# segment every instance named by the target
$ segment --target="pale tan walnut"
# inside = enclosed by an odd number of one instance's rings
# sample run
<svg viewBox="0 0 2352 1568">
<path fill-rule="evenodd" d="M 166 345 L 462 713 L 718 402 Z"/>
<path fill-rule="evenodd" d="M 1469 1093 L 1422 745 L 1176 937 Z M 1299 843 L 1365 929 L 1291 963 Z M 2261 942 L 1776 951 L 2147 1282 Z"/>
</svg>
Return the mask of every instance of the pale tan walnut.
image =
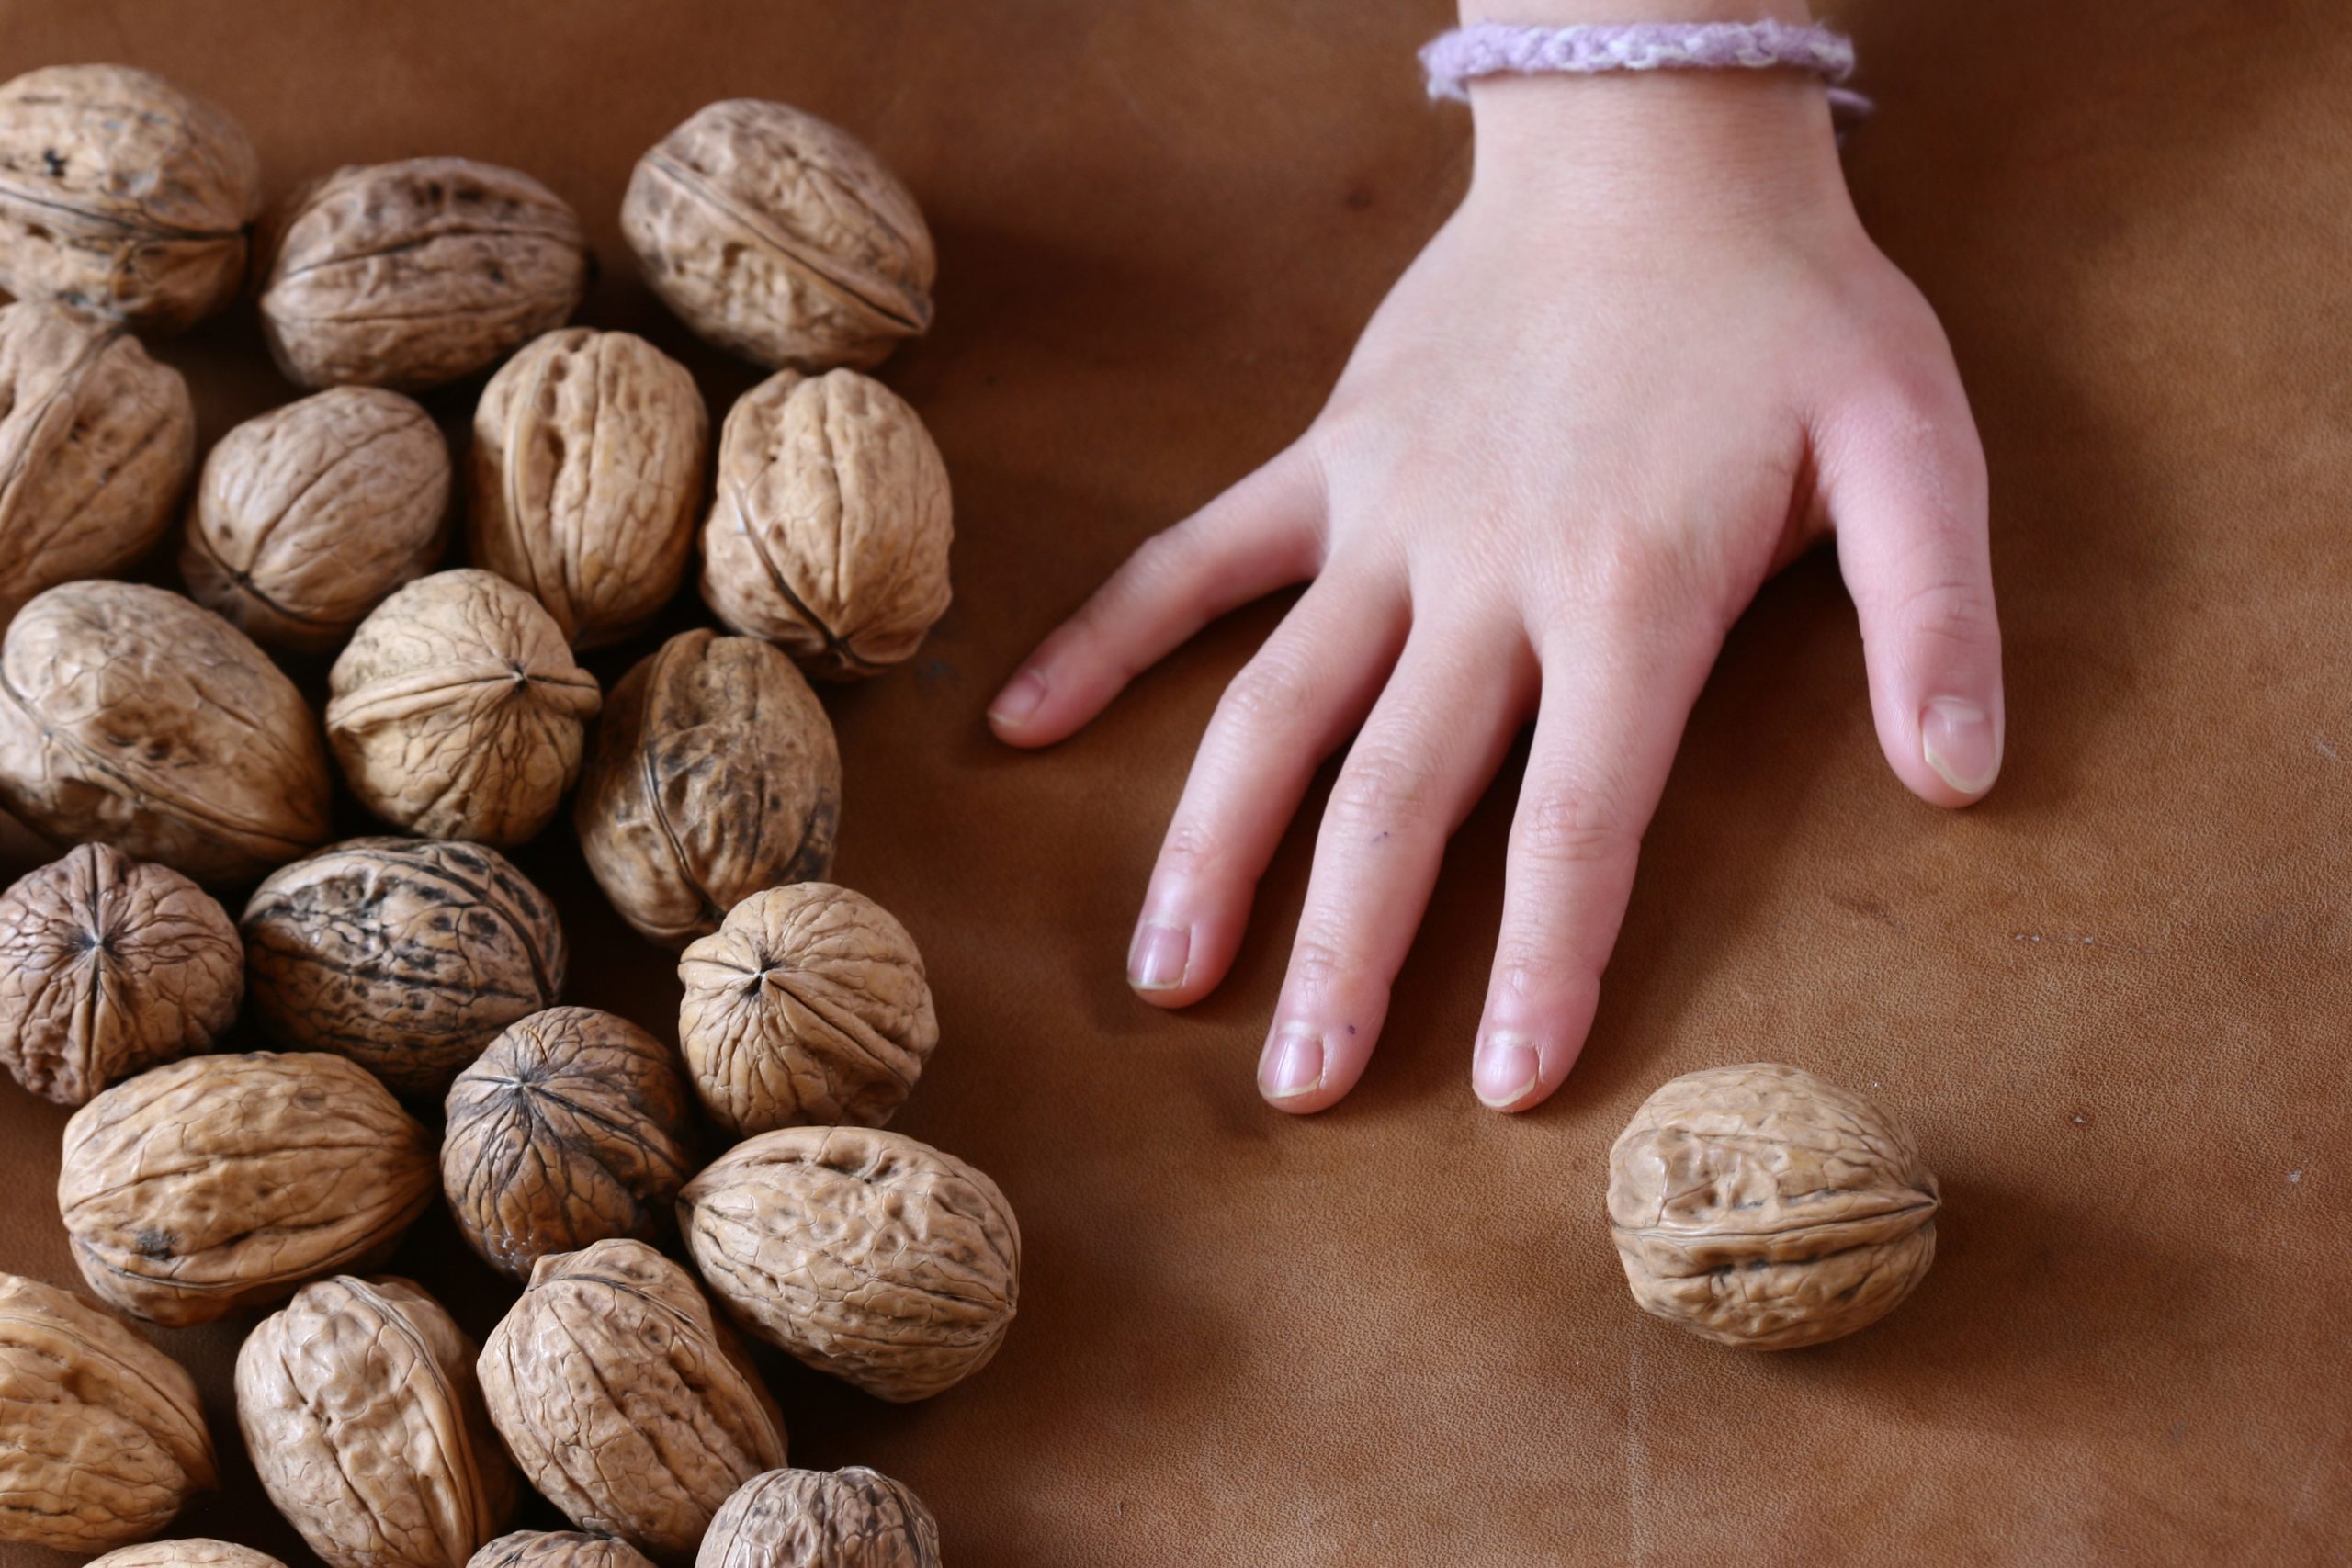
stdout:
<svg viewBox="0 0 2352 1568">
<path fill-rule="evenodd" d="M 282 371 L 311 388 L 358 383 L 415 392 L 485 369 L 528 340 L 562 324 L 579 305 L 592 275 L 593 259 L 575 213 L 543 186 L 517 171 L 460 158 L 425 157 L 377 165 L 342 168 L 299 192 L 280 217 L 260 310 L 265 336 Z"/>
<path fill-rule="evenodd" d="M 515 1531 L 487 1543 L 470 1561 L 467 1568 L 652 1568 L 649 1559 L 625 1541 L 582 1531 Z"/>
<path fill-rule="evenodd" d="M 478 1349 L 436 1301 L 407 1279 L 337 1277 L 311 1283 L 250 1332 L 236 1357 L 234 1382 L 238 1424 L 266 1494 L 330 1568 L 459 1568 L 503 1528 L 518 1502 L 514 1472 L 487 1417 L 474 1367 Z"/>
<path fill-rule="evenodd" d="M 838 679 L 870 676 L 911 656 L 951 602 L 952 503 L 944 464 L 915 411 L 877 382 L 851 370 L 836 370 L 814 378 L 783 371 L 737 400 L 723 428 L 715 502 L 702 535 L 704 597 L 730 629 L 778 643 L 815 676 Z"/>
<path fill-rule="evenodd" d="M 680 1194 L 680 1226 L 690 1253 L 713 1294 L 749 1329 L 803 1360 L 884 1399 L 903 1403 L 936 1395 L 986 1365 L 1000 1347 L 1017 1309 L 1020 1238 L 1013 1213 L 993 1180 L 964 1162 L 905 1135 L 867 1129 L 808 1127 L 776 1131 L 748 1139 L 704 1169 Z"/>
<path fill-rule="evenodd" d="M 330 771 L 316 716 L 290 681 L 253 641 L 216 615 L 161 588 L 111 581 L 78 581 L 50 589 L 23 607 L 0 645 L 0 806 L 53 841 L 103 840 L 137 859 L 163 863 L 214 887 L 246 883 L 323 843 L 329 834 Z"/>
<path fill-rule="evenodd" d="M 282 1301 L 310 1278 L 380 1263 L 438 1191 L 433 1139 L 364 1068 L 338 1055 L 259 1053 L 191 1057 L 151 1070 L 98 1094 L 67 1122 L 58 1189 L 61 1213 L 78 1267 L 95 1293 L 132 1314 L 174 1326 L 212 1321 L 233 1311 Z"/>
<path fill-rule="evenodd" d="M 244 1546 L 209 1538 L 187 1538 L 147 1542 L 120 1548 L 91 1561 L 85 1568 L 287 1568 L 278 1559 Z"/>
<path fill-rule="evenodd" d="M 430 415 L 412 399 L 379 388 L 334 388 L 237 425 L 214 446 L 205 464 L 179 558 L 190 594 L 265 644 L 315 655 L 333 651 L 388 594 L 429 570 L 447 542 L 452 470 L 446 443 Z"/>
<path fill-rule="evenodd" d="M 478 1255 L 511 1278 L 527 1278 L 539 1258 L 613 1238 L 658 1239 L 669 1231 L 673 1202 L 692 1167 L 692 1104 L 671 1049 L 628 1020 L 593 1009 L 560 1006 L 535 1014 L 506 1029 L 449 1087 L 442 1158 L 444 1190 L 458 1225 Z"/>
<path fill-rule="evenodd" d="M 1709 1340 L 1749 1348 L 1780 1349 L 1815 1344 L 1861 1329 L 1894 1310 L 1923 1278 L 1934 1258 L 1938 1186 L 1909 1137 L 1868 1100 L 1791 1066 L 1754 1064 L 1702 1070 L 1670 1080 L 1645 1101 L 1611 1149 L 1606 1202 L 1614 1239 L 1634 1298 L 1643 1308 Z"/>
<path fill-rule="evenodd" d="M 122 319 L 134 327 L 172 332 L 214 313 L 233 299 L 243 277 L 251 229 L 261 209 L 261 169 L 243 127 L 220 108 L 150 73 L 115 64 L 43 67 L 0 85 L 0 288 L 20 299 L 55 299 Z"/>
<path fill-rule="evenodd" d="M 541 336 L 492 376 L 476 410 L 469 464 L 469 541 L 472 561 L 523 586 L 541 602 L 575 649 L 620 641 L 650 622 L 676 592 L 688 559 L 706 469 L 708 418 L 700 392 L 684 367 L 632 333 L 568 328 Z"/>
<path fill-rule="evenodd" d="M 730 908 L 753 892 L 773 886 L 823 876 L 831 865 L 839 812 L 841 769 L 834 732 L 816 695 L 790 660 L 764 642 L 698 629 L 677 635 L 631 670 L 614 689 L 574 807 L 583 855 L 599 884 L 625 919 L 650 941 L 676 949 L 717 929 Z"/>
<path fill-rule="evenodd" d="M 401 588 L 368 616 L 331 670 L 326 733 L 347 782 L 361 803 L 385 821 L 424 835 L 512 847 L 535 837 L 553 817 L 581 769 L 585 724 L 598 713 L 602 699 L 594 677 L 575 663 L 560 628 L 530 593 L 492 572 L 467 569 L 434 574 Z"/>
<path fill-rule="evenodd" d="M 714 1519 L 696 1559 L 696 1568 L 941 1568 L 941 1551 L 935 1520 L 922 1501 L 904 1484 L 865 1466 L 836 1471 L 779 1470 L 755 1478 L 731 1496 Z"/>
<path fill-rule="evenodd" d="M 523 1295 L 486 1339 L 479 1369 L 491 1416 L 526 1480 L 581 1528 L 616 1536 L 658 1562 L 680 1565 L 691 1558 L 715 1511 L 744 1481 L 787 1462 L 784 1421 L 744 1352 L 684 1269 L 640 1241 L 611 1240 L 540 1259 Z"/>
<path fill-rule="evenodd" d="M 655 293 L 697 333 L 717 345 L 771 367 L 820 368 L 876 364 L 900 341 L 922 334 L 930 325 L 936 262 L 933 240 L 912 195 L 866 147 L 838 127 L 783 104 L 741 98 L 711 104 L 689 118 L 639 160 L 624 199 L 621 228 Z"/>
<path fill-rule="evenodd" d="M 381 837 L 348 840 L 276 872 L 256 889 L 242 915 L 252 1022 L 269 1043 L 287 1050 L 334 1052 L 357 1061 L 401 1095 L 435 1097 L 506 1027 L 555 1003 L 566 980 L 567 949 L 554 904 L 495 850 L 467 842 Z"/>
<path fill-rule="evenodd" d="M 164 1527 L 194 1494 L 216 1485 L 216 1461 L 194 1381 L 182 1367 L 134 1331 L 79 1294 L 17 1276 L 0 1273 L 0 1540 L 81 1552 L 98 1551 L 148 1536 Z"/>
<path fill-rule="evenodd" d="M 23 877 L 0 896 L 0 1058 L 25 1089 L 62 1104 L 79 1106 L 114 1080 L 205 1049 L 235 1021 L 243 987 L 243 953 L 234 926 L 220 905 L 191 880 L 164 866 L 139 863 L 105 845 L 86 844 Z"/>
</svg>

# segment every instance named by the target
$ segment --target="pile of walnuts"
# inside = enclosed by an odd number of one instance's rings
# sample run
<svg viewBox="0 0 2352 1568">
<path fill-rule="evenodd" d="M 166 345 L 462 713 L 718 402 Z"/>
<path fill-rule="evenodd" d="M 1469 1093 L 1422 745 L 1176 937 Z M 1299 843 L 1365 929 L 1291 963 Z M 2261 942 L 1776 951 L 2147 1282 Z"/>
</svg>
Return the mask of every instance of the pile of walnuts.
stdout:
<svg viewBox="0 0 2352 1568">
<path fill-rule="evenodd" d="M 0 1063 L 29 1091 L 74 1107 L 57 1200 L 88 1295 L 0 1275 L 0 1539 L 103 1551 L 109 1568 L 273 1568 L 228 1541 L 153 1539 L 218 1472 L 218 1438 L 187 1372 L 122 1319 L 180 1326 L 245 1314 L 233 1424 L 269 1497 L 333 1568 L 935 1565 L 937 1529 L 913 1493 L 875 1472 L 788 1469 L 785 1420 L 739 1335 L 751 1335 L 888 1401 L 929 1398 L 988 1363 L 1015 1314 L 1021 1238 L 1005 1197 L 981 1171 L 884 1125 L 917 1083 L 940 1033 L 923 964 L 909 931 L 872 899 L 831 882 L 842 766 L 816 680 L 861 679 L 909 660 L 948 605 L 951 512 L 945 468 L 915 411 L 863 371 L 929 326 L 935 254 L 914 197 L 846 132 L 780 104 L 732 100 L 695 114 L 639 161 L 620 219 L 648 284 L 696 334 L 775 371 L 714 425 L 694 377 L 642 338 L 570 323 L 594 271 L 578 216 L 528 175 L 457 157 L 338 169 L 288 195 L 259 245 L 260 164 L 231 116 L 147 72 L 96 65 L 40 69 L 0 90 L 0 807 L 66 852 L 0 894 Z M 683 957 L 676 1039 L 563 1000 L 568 957 L 557 906 L 502 853 L 548 831 L 568 802 L 582 855 L 621 917 Z M 304 395 L 234 428 L 200 457 L 187 386 L 141 342 L 227 309 L 250 276 L 267 353 Z M 480 1347 L 416 1284 L 376 1271 L 436 1202 L 517 1294 Z M 579 654 L 639 639 L 667 610 L 699 557 L 699 592 L 718 623 L 649 646 L 607 690 Z M 527 1487 L 580 1530 L 504 1534 Z M 177 524 L 177 591 L 118 579 L 153 558 Z M 376 829 L 334 841 L 337 783 Z M 443 433 L 470 387 L 470 440 L 458 464 Z M 323 713 L 294 677 L 324 672 Z"/>
</svg>

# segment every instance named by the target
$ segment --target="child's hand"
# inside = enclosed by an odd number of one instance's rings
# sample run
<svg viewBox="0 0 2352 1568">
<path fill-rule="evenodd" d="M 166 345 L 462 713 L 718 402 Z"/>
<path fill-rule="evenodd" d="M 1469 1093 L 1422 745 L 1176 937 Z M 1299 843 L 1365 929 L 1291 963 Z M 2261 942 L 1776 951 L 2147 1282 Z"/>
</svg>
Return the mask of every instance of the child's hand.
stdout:
<svg viewBox="0 0 2352 1568">
<path fill-rule="evenodd" d="M 1150 1001 L 1183 1006 L 1211 990 L 1233 961 L 1258 882 L 1321 760 L 1360 728 L 1327 807 L 1287 978 L 1259 1071 L 1264 1095 L 1283 1110 L 1315 1111 L 1344 1096 L 1365 1066 L 1451 833 L 1489 782 L 1521 725 L 1536 722 L 1511 840 L 1503 919 L 1472 1075 L 1481 1100 L 1517 1111 L 1556 1089 L 1579 1053 L 1679 732 L 1729 626 L 1770 573 L 1832 529 L 1862 626 L 1875 728 L 1894 773 L 1930 803 L 1963 806 L 1988 789 L 2000 764 L 2003 716 L 1982 457 L 1948 348 L 1928 306 L 1861 231 L 1844 188 L 1819 86 L 1791 76 L 1723 73 L 1481 85 L 1473 191 L 1381 306 L 1320 418 L 1286 453 L 1139 551 L 1008 683 L 990 714 L 1006 741 L 1038 746 L 1067 737 L 1207 620 L 1290 582 L 1313 583 L 1222 700 L 1166 837 L 1129 958 L 1131 981 Z"/>
</svg>

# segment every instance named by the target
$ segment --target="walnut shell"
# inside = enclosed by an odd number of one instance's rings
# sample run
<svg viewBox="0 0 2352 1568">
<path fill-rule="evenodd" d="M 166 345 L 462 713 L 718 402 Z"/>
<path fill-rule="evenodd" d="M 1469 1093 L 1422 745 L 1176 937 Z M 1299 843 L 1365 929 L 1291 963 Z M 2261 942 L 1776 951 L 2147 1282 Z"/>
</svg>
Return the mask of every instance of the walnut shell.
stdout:
<svg viewBox="0 0 2352 1568">
<path fill-rule="evenodd" d="M 164 590 L 131 583 L 79 581 L 49 590 L 23 607 L 0 645 L 0 806 L 52 840 L 108 842 L 137 859 L 160 862 L 213 886 L 245 883 L 324 842 L 329 833 L 330 773 L 316 718 L 294 685 L 251 640 L 216 615 Z"/>
<path fill-rule="evenodd" d="M 823 876 L 831 865 L 839 810 L 841 771 L 836 739 L 820 703 L 789 659 L 763 642 L 699 629 L 680 634 L 632 669 L 615 688 L 575 804 L 575 818 L 588 866 L 616 908 L 641 935 L 674 949 L 717 929 L 729 908 L 752 893 L 772 886 Z"/>
<path fill-rule="evenodd" d="M 517 171 L 460 158 L 433 157 L 338 170 L 298 193 L 282 219 L 259 313 L 269 347 L 284 374 L 303 386 L 368 385 L 413 391 L 435 387 L 486 368 L 521 344 L 563 323 L 579 305 L 592 274 L 593 259 L 576 214 L 544 186 Z"/>
<path fill-rule="evenodd" d="M 179 558 L 190 594 L 265 644 L 316 655 L 334 649 L 384 597 L 430 570 L 445 546 L 452 469 L 446 443 L 430 415 L 412 399 L 378 388 L 332 388 L 237 425 L 214 446 L 205 464 Z"/>
<path fill-rule="evenodd" d="M 738 1491 L 716 1515 L 696 1558 L 696 1568 L 940 1568 L 941 1553 L 936 1523 L 923 1503 L 906 1485 L 866 1467 L 853 1467 L 834 1472 L 783 1469 L 757 1477 Z"/>
<path fill-rule="evenodd" d="M 539 337 L 501 368 L 485 388 L 475 414 L 469 466 L 469 542 L 472 561 L 531 591 L 576 649 L 620 641 L 650 623 L 674 595 L 686 568 L 705 474 L 709 420 L 700 393 L 686 368 L 632 333 L 571 327 Z"/>
<path fill-rule="evenodd" d="M 100 1297 L 136 1316 L 175 1326 L 210 1321 L 240 1308 L 282 1301 L 309 1278 L 381 1261 L 437 1191 L 432 1138 L 375 1078 L 347 1058 L 320 1053 L 195 1056 L 151 1070 L 99 1094 L 68 1121 L 57 1191 L 62 1218 L 83 1278 Z"/>
<path fill-rule="evenodd" d="M 709 105 L 672 131 L 637 164 L 621 209 L 622 230 L 655 293 L 698 334 L 718 346 L 771 367 L 820 368 L 876 364 L 901 340 L 921 335 L 930 325 L 936 260 L 932 238 L 912 195 L 866 147 L 840 128 L 783 104 L 740 98 Z"/>
<path fill-rule="evenodd" d="M 0 288 L 17 298 L 54 298 L 119 318 L 138 328 L 182 329 L 228 305 L 243 278 L 251 229 L 261 209 L 261 169 L 243 127 L 220 108 L 149 73 L 116 64 L 40 68 L 0 85 Z"/>
<path fill-rule="evenodd" d="M 193 1379 L 182 1367 L 134 1331 L 79 1294 L 20 1277 L 0 1273 L 0 1540 L 85 1553 L 149 1536 L 175 1517 L 193 1494 L 217 1485 L 215 1456 Z"/>
<path fill-rule="evenodd" d="M 150 358 L 141 345 L 112 321 L 60 305 L 35 301 L 0 307 L 0 624 L 13 616 L 36 594 L 61 582 L 122 572 L 144 557 L 164 535 L 196 464 L 196 433 L 192 400 L 180 372 Z"/>
<path fill-rule="evenodd" d="M 467 1568 L 652 1568 L 648 1559 L 627 1542 L 584 1532 L 525 1530 L 505 1535 L 486 1544 L 470 1561 Z"/>
<path fill-rule="evenodd" d="M 865 1129 L 811 1127 L 768 1132 L 741 1144 L 686 1184 L 679 1201 L 681 1232 L 712 1293 L 754 1334 L 887 1401 L 930 1398 L 978 1371 L 995 1355 L 1016 1312 L 1020 1243 L 1017 1223 L 1001 1190 L 987 1176 L 954 1157 L 902 1134 Z"/>
<path fill-rule="evenodd" d="M 799 1123 L 883 1125 L 910 1093 L 938 1041 L 938 1024 L 922 959 L 905 927 L 868 897 L 833 884 L 805 882 L 758 892 L 734 907 L 718 931 L 686 948 L 678 969 L 684 990 L 679 1026 L 681 1047 L 699 1100 L 715 1122 L 739 1137 Z"/>
<path fill-rule="evenodd" d="M 353 792 L 368 809 L 391 824 L 428 836 L 512 847 L 533 838 L 551 819 L 580 772 L 586 724 L 602 705 L 597 682 L 574 662 L 559 627 L 530 594 L 493 573 L 467 568 L 425 577 L 398 591 L 368 615 L 331 669 L 327 737 Z"/>
<path fill-rule="evenodd" d="M 437 1097 L 503 1028 L 554 1004 L 566 980 L 567 949 L 553 903 L 503 856 L 484 846 L 455 841 L 368 837 L 345 842 L 276 872 L 256 889 L 243 916 L 253 1023 L 269 1043 L 288 1050 L 334 1052 L 357 1060 L 399 1094 Z"/>
<path fill-rule="evenodd" d="M 90 1562 L 85 1568 L 287 1568 L 279 1560 L 242 1545 L 207 1538 L 186 1538 L 177 1540 L 153 1541 L 119 1548 Z"/>
<path fill-rule="evenodd" d="M 236 1358 L 234 1383 L 239 1427 L 266 1493 L 317 1555 L 333 1568 L 459 1568 L 503 1527 L 518 1501 L 514 1472 L 488 1421 L 475 1373 L 476 1347 L 438 1303 L 409 1280 L 340 1276 L 309 1284 L 248 1335 Z"/>
<path fill-rule="evenodd" d="M 1934 1256 L 1938 1187 L 1909 1137 L 1868 1100 L 1790 1066 L 1753 1064 L 1693 1072 L 1669 1081 L 1645 1100 L 1611 1150 L 1607 1206 L 1615 1242 L 1635 1300 L 1644 1309 L 1715 1343 L 1778 1350 L 1824 1342 L 1869 1325 L 1900 1304 L 1928 1270 Z"/>
<path fill-rule="evenodd" d="M 479 1368 L 491 1417 L 526 1479 L 579 1527 L 617 1536 L 661 1562 L 681 1563 L 691 1557 L 715 1511 L 741 1483 L 786 1462 L 784 1420 L 744 1353 L 684 1269 L 638 1240 L 611 1240 L 538 1260 L 527 1289 L 486 1340 Z"/>
<path fill-rule="evenodd" d="M 616 1015 L 586 1008 L 560 1007 L 537 1013 L 507 1029 L 451 1084 L 441 1169 L 448 1202 L 469 1244 L 483 1259 L 512 1278 L 527 1278 L 538 1258 L 614 1238 L 657 1239 L 668 1232 L 672 1206 L 691 1168 L 692 1107 L 671 1050 L 645 1031 Z"/>
<path fill-rule="evenodd" d="M 740 399 L 727 419 L 721 441 L 716 499 L 702 535 L 702 592 L 710 607 L 731 629 L 778 643 L 813 675 L 835 679 L 870 676 L 911 656 L 950 604 L 949 558 L 953 534 L 948 475 L 916 412 L 879 383 L 850 370 L 836 370 L 814 378 L 783 371 Z"/>
<path fill-rule="evenodd" d="M 189 879 L 164 866 L 137 863 L 105 845 L 88 844 L 23 877 L 0 896 L 0 1057 L 22 1086 L 60 1104 L 79 1106 L 114 1080 L 205 1049 L 235 1021 L 243 987 L 243 953 L 234 926 L 220 905 Z"/>
</svg>

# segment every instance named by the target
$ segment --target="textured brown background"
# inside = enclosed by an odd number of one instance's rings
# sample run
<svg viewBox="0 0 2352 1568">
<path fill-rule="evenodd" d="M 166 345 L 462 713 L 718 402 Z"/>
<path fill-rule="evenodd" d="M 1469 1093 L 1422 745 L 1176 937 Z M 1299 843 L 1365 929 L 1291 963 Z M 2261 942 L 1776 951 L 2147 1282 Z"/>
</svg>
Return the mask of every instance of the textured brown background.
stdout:
<svg viewBox="0 0 2352 1568">
<path fill-rule="evenodd" d="M 1461 186 L 1467 119 L 1420 99 L 1409 51 L 1446 18 L 1442 0 L 569 2 L 0 4 L 0 72 L 97 57 L 159 67 L 230 107 L 254 132 L 275 193 L 341 162 L 457 152 L 526 167 L 580 207 L 606 265 L 584 319 L 644 331 L 696 367 L 718 406 L 752 378 L 690 343 L 638 287 L 614 218 L 632 157 L 701 102 L 743 93 L 794 100 L 868 137 L 921 195 L 940 236 L 939 329 L 886 372 L 932 423 L 956 477 L 959 603 L 914 668 L 833 700 L 849 779 L 840 874 L 902 914 L 929 955 L 947 1038 L 901 1125 L 990 1169 L 1024 1220 L 1023 1316 L 991 1370 L 933 1404 L 887 1409 L 778 1368 L 801 1462 L 878 1464 L 934 1504 L 955 1563 L 2337 1562 L 2352 1551 L 2352 1257 L 2346 1243 L 2352 888 L 2352 43 L 2338 0 L 1919 0 L 1849 8 L 1882 113 L 1849 153 L 1864 218 L 1943 312 L 1983 423 L 2011 684 L 2009 764 L 1992 801 L 1961 817 L 1922 807 L 1887 776 L 1871 733 L 1852 615 L 1823 557 L 1776 582 L 1739 629 L 1697 716 L 1651 841 L 1594 1041 L 1565 1093 L 1517 1122 L 1482 1111 L 1465 1083 L 1508 827 L 1509 782 L 1464 829 L 1371 1076 L 1337 1112 L 1301 1123 L 1261 1108 L 1250 1079 L 1312 838 L 1290 836 L 1234 980 L 1188 1016 L 1139 1006 L 1118 977 L 1129 919 L 1197 729 L 1279 605 L 1220 626 L 1068 746 L 1028 758 L 992 746 L 978 717 L 996 680 L 1135 543 L 1275 448 L 1311 414 L 1358 326 Z M 1606 1146 L 1650 1086 L 1697 1065 L 1778 1056 L 1873 1089 L 1914 1125 L 1949 1194 L 1939 1262 L 1913 1303 L 1869 1335 L 1816 1351 L 1750 1359 L 1690 1341 L 1630 1307 L 1599 1213 Z M 72 1279 L 48 1194 L 62 1113 L 0 1085 L 0 1268 Z M 581 953 L 574 998 L 667 1026 L 674 981 L 607 913 L 560 843 L 527 858 L 562 900 Z M 285 397 L 244 311 L 163 349 L 198 385 L 206 436 Z M 400 1259 L 485 1329 L 504 1298 L 436 1218 Z M 288 1554 L 298 1546 L 240 1471 L 184 1523 Z M 163 1336 L 200 1370 L 218 1431 L 234 1446 L 225 1372 L 240 1327 Z M 52 1568 L 49 1554 L 0 1548 L 0 1568 Z"/>
</svg>

